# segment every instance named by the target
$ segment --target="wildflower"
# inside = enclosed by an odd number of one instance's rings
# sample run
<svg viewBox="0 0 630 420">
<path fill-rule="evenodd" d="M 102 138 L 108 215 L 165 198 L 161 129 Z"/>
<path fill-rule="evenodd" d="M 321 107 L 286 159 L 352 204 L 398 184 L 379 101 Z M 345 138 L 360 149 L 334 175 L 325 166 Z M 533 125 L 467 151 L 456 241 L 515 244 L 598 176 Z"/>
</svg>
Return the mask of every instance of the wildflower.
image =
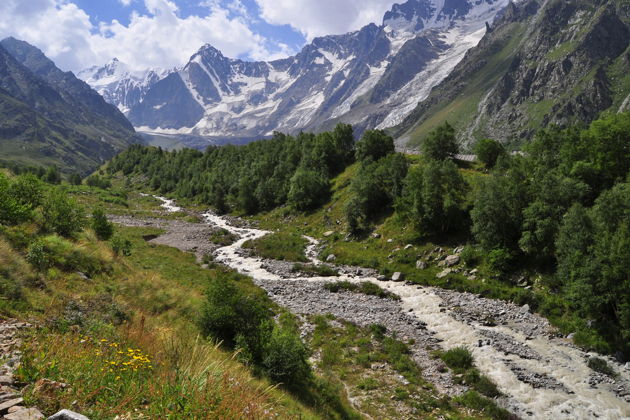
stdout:
<svg viewBox="0 0 630 420">
<path fill-rule="evenodd" d="M 121 377 L 120 376 L 116 376 L 115 380 L 117 380 L 117 381 L 121 379 Z"/>
</svg>

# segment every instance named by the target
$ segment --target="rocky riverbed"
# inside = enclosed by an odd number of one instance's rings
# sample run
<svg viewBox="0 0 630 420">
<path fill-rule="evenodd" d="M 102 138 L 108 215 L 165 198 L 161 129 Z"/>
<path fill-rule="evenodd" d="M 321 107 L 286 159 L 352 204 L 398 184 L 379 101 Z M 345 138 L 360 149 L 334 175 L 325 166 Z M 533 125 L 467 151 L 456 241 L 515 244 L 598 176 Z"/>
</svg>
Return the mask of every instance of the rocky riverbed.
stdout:
<svg viewBox="0 0 630 420">
<path fill-rule="evenodd" d="M 327 277 L 308 277 L 286 273 L 288 265 L 260 259 L 243 252 L 241 246 L 247 240 L 264 236 L 267 232 L 251 228 L 241 222 L 234 226 L 234 220 L 206 213 L 206 224 L 193 224 L 201 233 L 210 226 L 227 230 L 241 238 L 233 244 L 218 248 L 213 245 L 203 250 L 213 252 L 217 261 L 252 277 L 257 284 L 267 291 L 272 299 L 296 313 L 312 314 L 329 313 L 360 325 L 381 324 L 398 337 L 413 340 L 412 351 L 417 362 L 424 370 L 425 376 L 445 393 L 459 393 L 463 388 L 453 384 L 448 375 L 440 372 L 442 366 L 430 356 L 430 350 L 436 348 L 447 349 L 458 346 L 467 346 L 473 353 L 477 367 L 497 383 L 500 390 L 507 396 L 503 405 L 520 417 L 547 419 L 571 419 L 594 418 L 619 419 L 630 418 L 630 397 L 627 392 L 630 381 L 630 368 L 607 358 L 608 362 L 619 375 L 615 378 L 603 379 L 586 365 L 590 355 L 573 346 L 568 339 L 557 337 L 547 320 L 531 312 L 529 308 L 470 294 L 389 281 L 377 282 L 381 287 L 400 296 L 400 302 L 347 292 L 332 293 L 322 287 L 327 282 L 343 280 L 352 282 L 377 281 L 372 270 L 341 268 L 339 276 Z M 161 225 L 167 232 L 165 243 L 186 250 L 200 251 L 205 234 L 195 234 L 193 225 L 182 229 L 182 224 L 169 222 Z M 308 258 L 318 264 L 315 254 L 316 242 L 311 237 Z"/>
</svg>

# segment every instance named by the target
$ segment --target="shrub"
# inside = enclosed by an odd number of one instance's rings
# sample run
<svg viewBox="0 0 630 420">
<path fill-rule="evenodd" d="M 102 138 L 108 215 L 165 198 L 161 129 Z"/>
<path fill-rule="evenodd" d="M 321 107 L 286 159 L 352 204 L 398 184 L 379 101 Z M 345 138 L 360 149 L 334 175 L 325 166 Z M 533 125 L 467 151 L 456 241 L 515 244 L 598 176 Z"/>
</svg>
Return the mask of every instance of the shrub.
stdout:
<svg viewBox="0 0 630 420">
<path fill-rule="evenodd" d="M 97 208 L 93 211 L 92 218 L 92 227 L 98 238 L 102 240 L 108 240 L 112 237 L 114 229 L 113 224 L 109 222 L 105 213 L 102 208 Z"/>
<path fill-rule="evenodd" d="M 262 364 L 266 372 L 272 380 L 283 383 L 290 387 L 295 387 L 308 380 L 312 374 L 307 360 L 310 352 L 302 342 L 298 334 L 286 327 L 276 325 L 273 330 L 270 338 L 264 349 L 265 355 Z"/>
<path fill-rule="evenodd" d="M 591 357 L 588 361 L 588 367 L 595 371 L 612 377 L 617 376 L 615 372 L 605 360 L 597 357 Z"/>
<path fill-rule="evenodd" d="M 499 273 L 505 273 L 511 270 L 513 259 L 513 255 L 508 250 L 503 248 L 491 250 L 488 256 L 488 262 L 491 269 Z"/>
<path fill-rule="evenodd" d="M 473 367 L 474 360 L 471 352 L 465 347 L 456 347 L 441 354 L 441 358 L 450 368 L 455 369 L 459 369 L 464 370 L 469 369 Z"/>
<path fill-rule="evenodd" d="M 127 239 L 123 238 L 119 236 L 114 236 L 111 240 L 112 249 L 116 255 L 130 256 L 132 252 L 132 243 Z"/>
<path fill-rule="evenodd" d="M 47 254 L 46 253 L 43 241 L 39 240 L 32 243 L 29 247 L 27 253 L 27 261 L 34 267 L 39 271 L 43 271 L 47 269 L 50 262 Z"/>
<path fill-rule="evenodd" d="M 49 231 L 55 232 L 60 235 L 68 237 L 73 235 L 82 229 L 85 223 L 85 214 L 83 209 L 61 189 L 56 188 L 51 190 L 44 200 L 42 208 L 44 223 L 44 228 Z"/>
<path fill-rule="evenodd" d="M 11 224 L 18 224 L 30 218 L 31 210 L 30 206 L 21 202 L 16 195 L 13 189 L 13 184 L 9 178 L 0 172 L 0 223 Z"/>
<path fill-rule="evenodd" d="M 476 145 L 474 149 L 478 159 L 480 161 L 488 168 L 493 168 L 495 165 L 499 157 L 503 154 L 505 154 L 505 150 L 502 144 L 494 140 L 488 139 L 481 139 Z"/>
<path fill-rule="evenodd" d="M 426 138 L 422 141 L 421 148 L 422 153 L 427 157 L 434 160 L 443 160 L 454 157 L 459 151 L 459 146 L 456 139 L 454 129 L 447 121 L 444 124 L 431 131 Z"/>
<path fill-rule="evenodd" d="M 302 169 L 298 169 L 290 181 L 290 188 L 288 194 L 288 205 L 299 211 L 303 211 L 312 209 L 316 207 L 326 199 L 329 193 L 329 181 L 327 177 L 313 170 Z"/>
<path fill-rule="evenodd" d="M 465 265 L 469 267 L 473 267 L 479 263 L 480 257 L 479 253 L 475 247 L 470 245 L 465 246 L 460 255 L 461 258 Z"/>
</svg>

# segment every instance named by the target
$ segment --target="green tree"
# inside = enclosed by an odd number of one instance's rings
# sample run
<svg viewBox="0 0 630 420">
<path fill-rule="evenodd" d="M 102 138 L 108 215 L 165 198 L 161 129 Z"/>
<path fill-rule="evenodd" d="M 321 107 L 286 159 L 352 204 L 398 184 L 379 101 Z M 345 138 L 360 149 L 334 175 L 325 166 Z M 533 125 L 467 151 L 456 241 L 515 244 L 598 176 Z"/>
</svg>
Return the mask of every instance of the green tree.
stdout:
<svg viewBox="0 0 630 420">
<path fill-rule="evenodd" d="M 456 139 L 454 128 L 446 121 L 443 125 L 439 126 L 428 134 L 421 143 L 421 153 L 430 159 L 439 160 L 443 160 L 454 157 L 459 151 L 459 146 Z"/>
<path fill-rule="evenodd" d="M 92 227 L 97 236 L 101 240 L 108 240 L 112 237 L 114 230 L 113 223 L 109 222 L 105 213 L 102 208 L 99 207 L 93 210 L 92 217 Z"/>
<path fill-rule="evenodd" d="M 269 377 L 273 380 L 294 388 L 308 381 L 311 377 L 311 369 L 308 362 L 309 352 L 297 333 L 287 327 L 283 327 L 279 325 L 275 325 L 268 341 L 265 346 L 262 364 Z"/>
<path fill-rule="evenodd" d="M 393 138 L 382 130 L 367 130 L 356 144 L 356 158 L 360 161 L 365 161 L 369 159 L 376 161 L 395 151 L 395 148 Z"/>
<path fill-rule="evenodd" d="M 4 174 L 0 172 L 0 223 L 7 224 L 17 224 L 26 221 L 30 217 L 32 206 L 27 202 L 18 197 L 17 191 L 15 188 L 15 183 Z"/>
<path fill-rule="evenodd" d="M 500 156 L 505 153 L 505 149 L 502 144 L 494 140 L 488 139 L 481 139 L 476 145 L 474 151 L 477 156 L 478 160 L 483 163 L 486 167 L 490 169 L 494 167 L 499 157 Z"/>
<path fill-rule="evenodd" d="M 44 222 L 44 229 L 55 232 L 60 235 L 68 237 L 73 235 L 82 229 L 85 224 L 85 214 L 83 208 L 70 198 L 67 193 L 60 188 L 52 188 L 45 198 L 42 206 L 42 210 Z"/>
<path fill-rule="evenodd" d="M 431 161 L 423 168 L 417 167 L 412 169 L 407 176 L 402 196 L 396 206 L 402 216 L 413 222 L 417 229 L 423 234 L 432 234 L 449 232 L 460 226 L 460 222 L 464 219 L 464 213 L 463 204 L 468 187 L 454 163 L 449 161 Z"/>
<path fill-rule="evenodd" d="M 329 193 L 329 181 L 325 176 L 318 172 L 302 168 L 297 170 L 290 182 L 290 188 L 288 196 L 288 204 L 293 208 L 300 211 L 310 210 L 314 208 L 325 200 Z"/>
</svg>

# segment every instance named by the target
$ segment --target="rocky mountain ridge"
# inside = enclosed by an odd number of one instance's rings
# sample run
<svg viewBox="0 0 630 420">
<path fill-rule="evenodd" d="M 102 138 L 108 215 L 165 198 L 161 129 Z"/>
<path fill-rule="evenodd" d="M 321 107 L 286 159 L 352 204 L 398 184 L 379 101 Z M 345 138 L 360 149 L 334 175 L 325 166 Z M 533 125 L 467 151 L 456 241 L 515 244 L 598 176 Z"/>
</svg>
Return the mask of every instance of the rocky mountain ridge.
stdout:
<svg viewBox="0 0 630 420">
<path fill-rule="evenodd" d="M 139 140 L 132 126 L 122 113 L 70 72 L 63 72 L 38 49 L 24 42 L 8 37 L 0 43 L 0 113 L 3 117 L 0 123 L 0 159 L 5 159 L 13 163 L 59 165 L 63 171 L 86 173 L 100 165 L 130 144 Z"/>
<path fill-rule="evenodd" d="M 583 0 L 557 1 L 528 0 L 518 4 L 510 3 L 505 12 L 479 44 L 470 50 L 449 76 L 436 86 L 426 100 L 420 103 L 395 131 L 403 145 L 407 141 L 413 148 L 433 128 L 446 119 L 455 126 L 463 143 L 472 144 L 478 139 L 488 137 L 516 146 L 530 138 L 538 128 L 553 125 L 565 126 L 577 122 L 588 123 L 598 117 L 602 111 L 619 112 L 630 109 L 630 6 L 627 2 L 612 0 L 587 1 Z"/>
<path fill-rule="evenodd" d="M 167 75 L 148 88 L 138 103 L 127 102 L 115 93 L 118 85 L 129 83 L 129 78 L 100 91 L 107 99 L 128 112 L 129 120 L 141 131 L 168 134 L 184 134 L 221 137 L 252 137 L 268 135 L 277 130 L 291 133 L 303 130 L 323 130 L 340 121 L 354 124 L 358 131 L 368 128 L 393 126 L 401 121 L 429 93 L 430 88 L 445 78 L 467 51 L 481 39 L 489 22 L 508 4 L 508 0 L 410 0 L 386 12 L 382 25 L 371 24 L 351 33 L 316 38 L 294 57 L 268 62 L 250 62 L 228 58 L 210 45 L 202 46 L 184 67 Z M 98 70 L 80 74 L 97 89 L 104 85 L 92 77 Z"/>
</svg>

